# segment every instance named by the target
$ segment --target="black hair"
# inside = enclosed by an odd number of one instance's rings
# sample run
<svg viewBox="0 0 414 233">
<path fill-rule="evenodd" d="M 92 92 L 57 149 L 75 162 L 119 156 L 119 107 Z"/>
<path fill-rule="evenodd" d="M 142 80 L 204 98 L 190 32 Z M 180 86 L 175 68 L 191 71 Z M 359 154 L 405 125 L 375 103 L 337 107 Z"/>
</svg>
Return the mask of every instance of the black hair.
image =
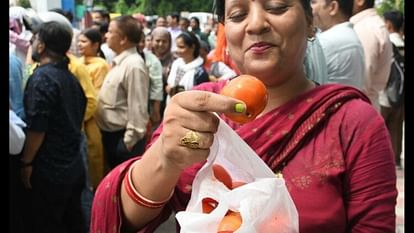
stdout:
<svg viewBox="0 0 414 233">
<path fill-rule="evenodd" d="M 109 22 L 110 20 L 110 15 L 108 11 L 104 9 L 96 8 L 98 9 L 92 9 L 91 13 L 92 12 L 95 13 L 99 13 L 103 19 L 107 19 L 105 20 Z"/>
<path fill-rule="evenodd" d="M 204 48 L 207 52 L 208 53 L 209 53 L 211 49 L 209 44 L 205 41 L 203 40 L 199 40 L 200 44 L 200 48 Z"/>
<path fill-rule="evenodd" d="M 122 33 L 131 42 L 137 44 L 140 42 L 141 38 L 141 31 L 142 31 L 138 25 L 137 22 L 132 16 L 128 15 L 124 15 L 116 18 L 113 20 L 116 22 L 119 29 Z"/>
<path fill-rule="evenodd" d="M 190 32 L 183 32 L 177 36 L 177 40 L 178 38 L 182 38 L 186 46 L 190 47 L 194 46 L 194 48 L 193 57 L 196 58 L 199 56 L 200 52 L 200 43 L 197 37 L 194 33 Z"/>
<path fill-rule="evenodd" d="M 197 24 L 197 28 L 200 28 L 200 21 L 197 17 L 193 16 L 193 18 L 192 16 L 190 20 L 195 20 Z"/>
<path fill-rule="evenodd" d="M 354 1 L 352 0 L 327 0 L 327 2 L 336 1 L 338 2 L 340 12 L 348 18 L 350 18 L 352 15 Z"/>
<path fill-rule="evenodd" d="M 91 24 L 98 27 L 96 28 L 99 28 L 99 30 L 101 34 L 104 34 L 108 32 L 108 28 L 109 24 L 106 22 L 99 22 L 95 21 Z"/>
<path fill-rule="evenodd" d="M 391 23 L 394 28 L 394 30 L 398 32 L 401 31 L 404 21 L 404 17 L 402 13 L 400 11 L 392 10 L 394 11 L 390 11 L 384 12 L 384 16 L 383 14 L 384 19 L 390 21 Z"/>
<path fill-rule="evenodd" d="M 98 50 L 98 55 L 103 58 L 105 59 L 105 57 L 103 51 L 101 50 L 102 38 L 101 33 L 98 29 L 94 28 L 89 28 L 87 29 L 86 29 L 79 34 L 81 34 L 85 36 L 87 38 L 93 43 L 99 43 Z"/>
<path fill-rule="evenodd" d="M 73 20 L 73 15 L 72 11 L 69 10 L 65 12 L 65 16 L 72 24 Z"/>
<path fill-rule="evenodd" d="M 180 14 L 179 14 L 176 12 L 175 12 L 171 14 L 171 18 L 175 18 L 177 22 L 178 23 L 180 19 Z"/>
<path fill-rule="evenodd" d="M 42 23 L 39 27 L 37 31 L 37 35 L 40 41 L 42 41 L 45 45 L 46 49 L 51 51 L 60 56 L 65 56 L 71 45 L 72 40 L 72 36 L 68 30 L 61 24 L 52 20 L 51 22 Z"/>
<path fill-rule="evenodd" d="M 214 0 L 213 12 L 218 16 L 218 20 L 220 23 L 224 23 L 225 9 L 225 0 Z M 310 0 L 300 0 L 301 4 L 305 12 L 305 14 L 309 22 L 312 22 L 313 17 L 312 12 L 311 3 L 310 5 Z"/>
<path fill-rule="evenodd" d="M 375 6 L 375 0 L 365 0 L 364 3 L 365 9 L 372 8 Z"/>
</svg>

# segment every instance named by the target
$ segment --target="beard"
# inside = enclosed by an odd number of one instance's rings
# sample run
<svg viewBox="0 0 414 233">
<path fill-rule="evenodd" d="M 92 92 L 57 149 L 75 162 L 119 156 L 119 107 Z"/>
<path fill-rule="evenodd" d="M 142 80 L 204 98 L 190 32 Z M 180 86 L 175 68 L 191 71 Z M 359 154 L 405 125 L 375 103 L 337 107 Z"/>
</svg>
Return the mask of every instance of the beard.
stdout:
<svg viewBox="0 0 414 233">
<path fill-rule="evenodd" d="M 40 63 L 41 54 L 36 51 L 32 51 L 32 55 L 31 56 L 33 61 L 38 63 L 39 61 Z"/>
</svg>

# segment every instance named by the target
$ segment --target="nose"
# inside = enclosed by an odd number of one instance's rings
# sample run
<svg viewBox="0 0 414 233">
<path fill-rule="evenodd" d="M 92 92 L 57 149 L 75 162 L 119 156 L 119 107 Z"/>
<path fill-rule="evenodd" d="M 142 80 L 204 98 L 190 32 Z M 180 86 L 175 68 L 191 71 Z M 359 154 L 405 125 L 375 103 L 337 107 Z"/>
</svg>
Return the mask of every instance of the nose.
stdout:
<svg viewBox="0 0 414 233">
<path fill-rule="evenodd" d="M 261 6 L 254 4 L 250 9 L 248 17 L 248 24 L 246 28 L 247 33 L 250 34 L 261 34 L 267 32 L 271 28 L 266 15 L 267 13 Z"/>
</svg>

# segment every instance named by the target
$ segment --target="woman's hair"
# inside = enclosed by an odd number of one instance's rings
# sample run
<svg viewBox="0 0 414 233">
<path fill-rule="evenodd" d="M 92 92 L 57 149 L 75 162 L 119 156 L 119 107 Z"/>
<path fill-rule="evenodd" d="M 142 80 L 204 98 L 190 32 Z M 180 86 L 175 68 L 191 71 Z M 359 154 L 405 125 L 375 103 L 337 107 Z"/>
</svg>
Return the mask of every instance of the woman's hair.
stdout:
<svg viewBox="0 0 414 233">
<path fill-rule="evenodd" d="M 215 0 L 214 3 L 214 10 L 213 8 L 214 13 L 218 16 L 218 21 L 222 23 L 224 23 L 225 7 L 225 0 Z M 300 0 L 302 6 L 305 12 L 306 17 L 309 22 L 312 22 L 313 17 L 312 13 L 312 9 L 310 4 L 310 0 Z"/>
<path fill-rule="evenodd" d="M 133 43 L 137 44 L 140 42 L 141 38 L 141 30 L 137 23 L 137 22 L 132 16 L 128 15 L 124 15 L 116 18 L 114 20 L 117 24 L 117 26 L 124 36 L 126 36 L 129 41 Z"/>
<path fill-rule="evenodd" d="M 104 53 L 103 52 L 100 47 L 101 47 L 102 42 L 102 38 L 101 34 L 99 30 L 95 28 L 88 28 L 81 32 L 81 34 L 85 36 L 87 38 L 93 43 L 99 43 L 98 50 L 98 52 L 97 50 L 99 56 L 105 59 Z"/>
<path fill-rule="evenodd" d="M 365 9 L 369 8 L 373 8 L 375 5 L 375 0 L 366 0 L 364 1 L 364 5 L 366 8 Z"/>
<path fill-rule="evenodd" d="M 337 2 L 339 6 L 339 11 L 347 17 L 350 18 L 352 16 L 353 6 L 353 1 L 355 0 L 330 0 L 326 2 L 336 1 L 338 1 Z"/>
<path fill-rule="evenodd" d="M 197 29 L 200 29 L 200 22 L 198 18 L 194 16 L 193 17 L 192 16 L 190 20 L 194 20 L 195 21 L 197 25 Z M 224 1 L 223 2 L 224 4 Z"/>
<path fill-rule="evenodd" d="M 195 35 L 194 33 L 190 32 L 183 32 L 176 38 L 182 38 L 186 46 L 190 47 L 194 46 L 194 48 L 193 57 L 196 58 L 199 56 L 200 52 L 200 43 L 198 39 Z"/>
</svg>

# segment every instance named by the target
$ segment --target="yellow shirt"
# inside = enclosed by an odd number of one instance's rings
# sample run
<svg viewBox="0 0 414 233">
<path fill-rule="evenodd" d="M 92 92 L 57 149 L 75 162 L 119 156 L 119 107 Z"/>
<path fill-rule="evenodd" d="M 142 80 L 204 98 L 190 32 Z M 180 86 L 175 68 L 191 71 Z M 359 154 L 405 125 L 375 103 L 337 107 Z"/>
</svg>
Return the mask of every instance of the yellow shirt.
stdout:
<svg viewBox="0 0 414 233">
<path fill-rule="evenodd" d="M 70 54 L 66 54 L 70 58 L 69 69 L 79 81 L 84 91 L 84 93 L 87 99 L 87 107 L 85 112 L 84 121 L 88 120 L 94 115 L 97 108 L 97 94 L 94 87 L 92 83 L 92 80 L 87 70 L 86 66 L 81 63 L 80 62 L 76 57 Z"/>
<path fill-rule="evenodd" d="M 97 93 L 98 93 L 101 87 L 110 68 L 105 59 L 104 59 L 100 57 L 87 57 L 83 56 L 79 58 L 79 61 L 85 65 L 90 76 L 91 76 L 93 85 L 94 86 Z"/>
</svg>

